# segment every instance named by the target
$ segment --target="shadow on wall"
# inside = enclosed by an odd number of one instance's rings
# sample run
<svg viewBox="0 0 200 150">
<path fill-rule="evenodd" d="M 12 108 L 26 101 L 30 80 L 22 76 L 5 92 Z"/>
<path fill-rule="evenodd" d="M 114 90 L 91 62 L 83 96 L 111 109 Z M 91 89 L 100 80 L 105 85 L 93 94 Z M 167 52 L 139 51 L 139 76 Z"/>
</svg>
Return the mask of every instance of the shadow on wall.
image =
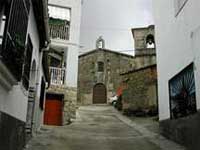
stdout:
<svg viewBox="0 0 200 150">
<path fill-rule="evenodd" d="M 23 122 L 4 113 L 0 113 L 0 149 L 3 150 L 22 150 L 25 145 L 26 141 L 25 128 L 25 122 Z"/>
</svg>

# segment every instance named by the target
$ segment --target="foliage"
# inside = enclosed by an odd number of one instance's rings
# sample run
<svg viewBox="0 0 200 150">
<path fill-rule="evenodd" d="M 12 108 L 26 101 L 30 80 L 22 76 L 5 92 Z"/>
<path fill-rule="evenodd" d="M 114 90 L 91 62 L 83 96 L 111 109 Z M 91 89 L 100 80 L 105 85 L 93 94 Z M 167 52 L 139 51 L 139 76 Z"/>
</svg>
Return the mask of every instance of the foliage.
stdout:
<svg viewBox="0 0 200 150">
<path fill-rule="evenodd" d="M 52 25 L 65 25 L 67 21 L 66 20 L 56 19 L 51 17 L 49 20 L 49 24 Z"/>
</svg>

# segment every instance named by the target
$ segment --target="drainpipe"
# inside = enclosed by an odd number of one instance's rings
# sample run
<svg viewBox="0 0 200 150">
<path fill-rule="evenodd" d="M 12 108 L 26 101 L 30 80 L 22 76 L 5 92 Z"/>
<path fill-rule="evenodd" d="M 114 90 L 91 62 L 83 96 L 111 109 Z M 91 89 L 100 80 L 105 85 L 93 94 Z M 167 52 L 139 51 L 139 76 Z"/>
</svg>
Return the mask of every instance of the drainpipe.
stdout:
<svg viewBox="0 0 200 150">
<path fill-rule="evenodd" d="M 50 43 L 49 30 L 49 19 L 48 8 L 48 4 L 47 0 L 42 0 L 43 6 L 44 21 L 45 31 L 46 35 L 47 43 Z"/>
</svg>

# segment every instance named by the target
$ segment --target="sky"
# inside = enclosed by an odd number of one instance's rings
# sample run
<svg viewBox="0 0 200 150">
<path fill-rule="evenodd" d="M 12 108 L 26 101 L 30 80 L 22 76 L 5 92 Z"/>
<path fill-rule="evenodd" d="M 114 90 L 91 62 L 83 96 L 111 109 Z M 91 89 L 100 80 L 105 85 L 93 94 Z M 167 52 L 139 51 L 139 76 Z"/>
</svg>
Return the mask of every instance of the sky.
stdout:
<svg viewBox="0 0 200 150">
<path fill-rule="evenodd" d="M 152 0 L 83 0 L 82 11 L 81 29 L 80 44 L 82 48 L 79 53 L 83 53 L 95 49 L 96 41 L 100 35 L 105 41 L 105 45 L 106 49 L 109 49 L 126 53 L 133 54 L 134 46 L 134 42 L 131 31 L 131 28 L 144 27 L 153 24 L 152 9 Z"/>
</svg>

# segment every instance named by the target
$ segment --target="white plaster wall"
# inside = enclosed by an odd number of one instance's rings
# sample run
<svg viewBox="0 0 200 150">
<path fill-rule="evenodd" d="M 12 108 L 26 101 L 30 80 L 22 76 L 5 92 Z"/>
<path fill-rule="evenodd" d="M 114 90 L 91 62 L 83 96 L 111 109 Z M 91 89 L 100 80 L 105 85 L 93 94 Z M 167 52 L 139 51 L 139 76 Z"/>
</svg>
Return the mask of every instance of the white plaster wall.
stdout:
<svg viewBox="0 0 200 150">
<path fill-rule="evenodd" d="M 40 69 L 38 73 L 39 73 L 38 76 L 38 80 L 36 84 L 37 84 L 36 87 L 37 88 L 36 95 L 35 106 L 34 121 L 34 129 L 35 131 L 40 129 L 41 125 L 43 125 L 44 113 L 45 106 L 43 110 L 39 107 L 40 102 L 41 86 L 42 77 L 44 77 L 44 73 L 42 69 Z M 40 68 L 42 68 L 42 62 L 40 65 Z M 45 104 L 45 99 L 46 99 L 44 96 L 44 106 Z M 46 97 L 46 94 L 45 95 Z"/>
<path fill-rule="evenodd" d="M 0 87 L 0 111 L 4 112 L 22 121 L 26 122 L 27 107 L 28 99 L 28 92 L 22 87 L 21 83 L 18 83 L 18 85 L 14 86 L 11 91 L 5 91 L 3 87 Z M 36 59 L 36 63 L 38 60 L 38 53 L 37 53 L 39 46 L 39 41 L 38 32 L 36 29 L 35 19 L 34 17 L 32 7 L 31 9 L 29 19 L 28 28 L 28 32 L 30 35 L 31 40 L 33 45 L 33 59 Z"/>
<path fill-rule="evenodd" d="M 196 0 L 189 0 L 184 7 L 177 17 L 175 17 L 175 13 L 174 0 L 154 0 L 153 2 L 154 8 L 154 12 L 156 32 L 157 56 L 158 73 L 159 107 L 159 114 L 160 120 L 168 119 L 170 116 L 169 102 L 169 98 L 168 81 L 175 75 L 192 62 L 195 61 L 196 68 L 200 68 L 199 58 L 200 54 L 199 49 L 199 44 L 196 44 L 196 48 L 194 45 L 194 40 L 192 37 L 192 32 L 196 32 L 197 28 L 199 28 L 200 24 L 199 14 L 200 6 L 200 1 Z M 197 104 L 198 110 L 200 107 L 200 87 L 199 82 L 200 81 L 196 80 Z M 195 71 L 196 77 L 199 73 L 200 69 L 196 69 Z"/>
<path fill-rule="evenodd" d="M 22 87 L 21 83 L 17 83 L 19 84 L 15 86 L 13 86 L 12 90 L 8 91 L 6 91 L 0 84 L 0 111 L 4 112 L 22 121 L 26 122 L 27 107 L 28 101 L 28 92 Z M 34 60 L 36 61 L 37 71 L 38 69 L 40 73 L 37 72 L 37 78 L 41 79 L 41 76 L 43 76 L 41 61 L 40 62 L 41 57 L 39 51 L 39 37 L 38 32 L 32 7 L 31 7 L 28 25 L 28 28 L 27 33 L 28 31 L 27 37 L 29 33 L 33 46 L 33 55 L 32 60 Z M 39 113 L 38 118 L 39 119 L 35 121 L 39 124 L 41 123 L 42 113 L 43 112 L 38 109 L 35 109 L 38 111 L 37 114 Z M 40 85 L 41 80 L 36 80 L 39 81 L 38 85 L 39 90 L 40 89 Z M 37 96 L 36 101 L 40 100 L 39 99 L 37 94 Z M 38 89 L 38 93 L 40 94 L 40 90 L 39 91 Z M 39 107 L 39 103 L 38 106 L 36 107 Z"/>
<path fill-rule="evenodd" d="M 42 60 L 42 55 L 39 49 L 39 37 L 40 39 L 38 32 L 39 34 L 37 27 L 35 18 L 32 6 L 30 12 L 30 17 L 28 27 L 28 34 L 30 35 L 31 41 L 33 45 L 33 48 L 32 63 L 35 59 L 36 63 L 36 81 L 34 87 L 35 85 L 36 91 L 35 104 L 33 120 L 34 131 L 36 131 L 43 123 L 43 115 L 44 111 L 40 109 L 39 105 L 41 85 L 41 80 L 44 75 L 43 71 Z"/>
<path fill-rule="evenodd" d="M 21 86 L 19 85 L 13 87 L 11 91 L 6 91 L 0 84 L 0 111 L 5 113 L 18 119 L 25 122 L 26 121 L 27 103 L 27 97 L 21 88 Z"/>
<path fill-rule="evenodd" d="M 77 87 L 78 69 L 78 58 L 79 50 L 80 30 L 81 12 L 81 0 L 49 0 L 49 4 L 53 4 L 52 5 L 64 7 L 71 8 L 71 15 L 70 34 L 70 39 L 67 41 L 60 41 L 52 40 L 52 44 L 56 45 L 67 46 L 68 48 L 67 55 L 67 71 L 66 82 L 67 86 L 72 87 Z"/>
</svg>

